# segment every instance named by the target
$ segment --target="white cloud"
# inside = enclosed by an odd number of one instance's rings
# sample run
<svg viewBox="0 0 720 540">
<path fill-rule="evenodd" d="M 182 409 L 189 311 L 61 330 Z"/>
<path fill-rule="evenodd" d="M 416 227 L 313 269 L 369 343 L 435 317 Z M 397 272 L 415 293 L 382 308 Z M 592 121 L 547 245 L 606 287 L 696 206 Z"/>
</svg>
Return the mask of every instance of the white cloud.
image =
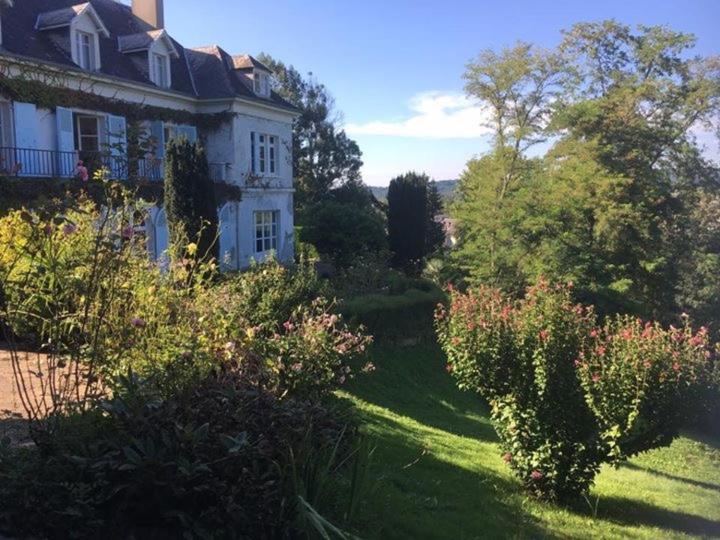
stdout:
<svg viewBox="0 0 720 540">
<path fill-rule="evenodd" d="M 491 132 L 487 125 L 489 116 L 488 112 L 460 93 L 424 92 L 413 97 L 408 104 L 413 113 L 410 117 L 395 121 L 374 121 L 363 124 L 348 124 L 345 128 L 350 135 L 377 135 L 399 137 L 442 139 L 463 138 L 476 138 L 486 136 Z"/>
</svg>

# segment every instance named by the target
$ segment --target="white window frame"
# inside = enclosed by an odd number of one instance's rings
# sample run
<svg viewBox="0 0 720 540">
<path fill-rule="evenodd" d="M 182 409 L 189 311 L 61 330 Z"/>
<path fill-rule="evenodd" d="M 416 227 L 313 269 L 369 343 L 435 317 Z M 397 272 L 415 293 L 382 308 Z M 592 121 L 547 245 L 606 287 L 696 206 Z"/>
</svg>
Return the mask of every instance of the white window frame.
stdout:
<svg viewBox="0 0 720 540">
<path fill-rule="evenodd" d="M 161 53 L 150 51 L 150 60 L 151 64 L 150 68 L 151 76 L 151 80 L 158 86 L 162 88 L 169 88 L 171 85 L 171 78 L 169 56 Z M 162 65 L 162 70 L 158 70 L 158 65 Z"/>
<path fill-rule="evenodd" d="M 96 64 L 96 44 L 97 38 L 95 34 L 79 30 L 75 30 L 75 34 L 76 62 L 81 68 L 92 71 L 97 69 Z M 85 39 L 87 43 L 84 42 Z"/>
<path fill-rule="evenodd" d="M 275 210 L 260 210 L 253 213 L 253 250 L 255 254 L 263 254 L 272 251 L 277 252 L 278 247 L 279 227 L 279 211 Z"/>
<path fill-rule="evenodd" d="M 254 70 L 253 75 L 253 87 L 255 94 L 264 97 L 268 97 L 270 93 L 269 88 L 269 74 L 259 70 Z"/>
<path fill-rule="evenodd" d="M 258 175 L 275 177 L 279 175 L 279 144 L 278 146 L 279 137 L 275 135 L 265 133 L 253 132 L 251 137 L 252 141 L 252 168 L 254 173 Z"/>
<path fill-rule="evenodd" d="M 76 114 L 75 118 L 76 120 L 77 141 L 78 151 L 86 151 L 83 147 L 83 138 L 96 137 L 97 139 L 97 148 L 93 150 L 86 150 L 91 152 L 95 151 L 100 152 L 102 148 L 101 142 L 102 138 L 100 117 L 88 114 Z M 90 118 L 95 120 L 97 129 L 97 136 L 89 135 L 82 136 L 81 128 L 81 118 Z"/>
</svg>

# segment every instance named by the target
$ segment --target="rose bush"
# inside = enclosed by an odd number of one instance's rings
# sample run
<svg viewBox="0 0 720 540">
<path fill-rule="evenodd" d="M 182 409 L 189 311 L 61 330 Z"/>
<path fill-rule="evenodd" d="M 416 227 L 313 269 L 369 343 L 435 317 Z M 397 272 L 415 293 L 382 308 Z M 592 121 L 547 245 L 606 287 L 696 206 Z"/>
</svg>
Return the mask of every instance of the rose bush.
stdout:
<svg viewBox="0 0 720 540">
<path fill-rule="evenodd" d="M 709 384 L 714 356 L 705 328 L 694 333 L 686 319 L 682 327 L 666 329 L 657 324 L 626 317 L 611 319 L 599 327 L 593 308 L 575 304 L 571 297 L 571 285 L 553 287 L 543 281 L 528 290 L 525 298 L 515 301 L 492 289 L 481 287 L 462 293 L 451 290 L 449 308 L 440 305 L 436 313 L 437 336 L 448 358 L 448 367 L 462 389 L 478 392 L 490 403 L 493 423 L 502 443 L 503 457 L 531 493 L 548 500 L 570 500 L 586 494 L 603 462 L 616 464 L 634 454 L 669 443 L 692 410 L 699 389 Z"/>
</svg>

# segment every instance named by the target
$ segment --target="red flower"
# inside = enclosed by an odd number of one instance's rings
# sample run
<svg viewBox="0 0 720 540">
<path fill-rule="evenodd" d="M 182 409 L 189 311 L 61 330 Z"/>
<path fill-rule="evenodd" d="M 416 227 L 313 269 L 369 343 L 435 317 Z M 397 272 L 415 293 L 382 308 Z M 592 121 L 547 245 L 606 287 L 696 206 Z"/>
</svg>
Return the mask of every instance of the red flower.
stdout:
<svg viewBox="0 0 720 540">
<path fill-rule="evenodd" d="M 596 329 L 593 329 L 590 333 L 590 337 L 592 338 L 596 338 L 598 335 L 598 333 Z"/>
<path fill-rule="evenodd" d="M 549 332 L 546 330 L 542 330 L 539 332 L 539 336 L 542 341 L 547 341 L 549 338 Z"/>
</svg>

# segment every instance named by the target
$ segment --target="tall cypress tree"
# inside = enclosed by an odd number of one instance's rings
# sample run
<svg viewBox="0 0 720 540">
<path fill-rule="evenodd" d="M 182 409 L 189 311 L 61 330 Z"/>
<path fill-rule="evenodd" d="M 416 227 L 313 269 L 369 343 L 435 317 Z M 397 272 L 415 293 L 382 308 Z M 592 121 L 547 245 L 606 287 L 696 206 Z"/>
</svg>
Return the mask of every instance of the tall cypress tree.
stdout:
<svg viewBox="0 0 720 540">
<path fill-rule="evenodd" d="M 218 218 L 214 184 L 210 178 L 208 161 L 204 150 L 199 144 L 191 143 L 186 138 L 172 139 L 167 145 L 165 155 L 165 170 L 164 201 L 171 241 L 176 254 L 180 256 L 184 255 L 184 248 L 187 244 L 195 242 L 198 246 L 197 253 L 204 258 L 217 258 L 217 246 Z"/>
<path fill-rule="evenodd" d="M 429 180 L 428 175 L 410 172 L 393 179 L 390 183 L 388 191 L 388 226 L 389 242 L 393 257 L 393 265 L 408 271 L 416 271 L 426 253 L 426 248 L 428 224 L 428 204 L 427 191 Z"/>
</svg>

